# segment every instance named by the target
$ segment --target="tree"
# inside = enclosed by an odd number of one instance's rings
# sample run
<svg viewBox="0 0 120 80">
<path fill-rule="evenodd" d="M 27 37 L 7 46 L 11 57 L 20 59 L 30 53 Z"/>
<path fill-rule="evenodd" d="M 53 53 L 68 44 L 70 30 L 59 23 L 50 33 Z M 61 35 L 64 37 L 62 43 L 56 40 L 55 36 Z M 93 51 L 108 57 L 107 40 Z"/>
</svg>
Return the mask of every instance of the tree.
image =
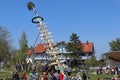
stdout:
<svg viewBox="0 0 120 80">
<path fill-rule="evenodd" d="M 11 45 L 11 41 L 10 36 L 11 38 L 10 32 L 4 27 L 0 26 L 0 61 L 5 59 L 9 54 L 10 52 L 11 47 L 12 49 Z"/>
<path fill-rule="evenodd" d="M 97 61 L 95 56 L 93 56 L 91 57 L 86 60 L 85 59 L 85 64 L 90 67 L 93 66 L 97 66 L 97 64 L 98 66 Z"/>
<path fill-rule="evenodd" d="M 120 38 L 117 38 L 117 39 L 110 42 L 109 41 L 110 51 L 120 51 Z"/>
<path fill-rule="evenodd" d="M 27 42 L 28 43 L 25 31 L 23 31 L 22 35 L 19 41 L 20 49 L 21 50 L 17 53 L 16 53 L 18 57 L 21 61 L 25 61 L 25 56 L 26 58 L 25 53 L 25 52 L 28 48 Z"/>
<path fill-rule="evenodd" d="M 79 37 L 76 33 L 72 33 L 70 36 L 70 42 L 68 42 L 68 44 L 66 46 L 67 51 L 72 53 L 69 54 L 69 58 L 70 57 L 75 59 L 71 60 L 71 64 L 75 64 L 74 65 L 75 66 L 77 66 L 80 61 L 80 56 L 83 55 L 82 49 L 82 45 L 80 39 L 79 41 Z M 72 66 L 73 68 L 73 65 L 70 65 Z"/>
<path fill-rule="evenodd" d="M 70 43 L 69 41 L 66 47 L 68 51 L 75 54 L 76 56 L 76 54 L 80 54 L 82 51 L 82 45 L 80 39 L 79 41 L 79 37 L 76 33 L 72 33 L 72 35 L 70 35 Z"/>
</svg>

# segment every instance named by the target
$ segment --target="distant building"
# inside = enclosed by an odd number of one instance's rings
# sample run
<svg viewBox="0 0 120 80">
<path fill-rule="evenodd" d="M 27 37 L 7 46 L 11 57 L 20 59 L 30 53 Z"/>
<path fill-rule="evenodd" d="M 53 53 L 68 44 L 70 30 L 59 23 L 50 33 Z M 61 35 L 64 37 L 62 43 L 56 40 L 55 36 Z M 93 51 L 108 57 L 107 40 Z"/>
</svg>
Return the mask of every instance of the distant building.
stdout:
<svg viewBox="0 0 120 80">
<path fill-rule="evenodd" d="M 82 56 L 82 59 L 87 59 L 89 57 L 93 56 L 95 54 L 94 45 L 93 43 L 87 42 L 86 43 L 82 43 L 82 45 L 83 53 L 86 55 Z"/>
<path fill-rule="evenodd" d="M 104 54 L 106 58 L 106 66 L 113 68 L 111 67 L 116 66 L 120 67 L 120 52 L 115 51 L 113 52 L 109 52 Z"/>
<path fill-rule="evenodd" d="M 46 47 L 47 48 L 45 44 L 37 44 L 35 48 L 32 50 L 27 50 L 26 53 L 27 55 L 31 55 L 32 53 L 36 54 L 35 59 L 38 59 L 36 60 L 41 59 L 48 59 L 49 57 L 48 58 L 47 53 L 46 49 L 47 51 Z M 82 47 L 84 55 L 80 57 L 83 59 L 84 60 L 85 60 L 89 57 L 95 54 L 94 48 L 94 44 L 90 42 L 85 42 L 87 43 L 82 43 Z M 67 51 L 66 47 L 66 43 L 64 41 L 59 43 L 58 42 L 55 46 L 54 44 L 54 48 L 56 48 L 56 53 L 57 53 L 59 58 L 62 59 L 60 58 L 69 59 L 69 57 L 65 56 L 64 55 L 64 54 L 69 53 L 71 53 Z"/>
</svg>

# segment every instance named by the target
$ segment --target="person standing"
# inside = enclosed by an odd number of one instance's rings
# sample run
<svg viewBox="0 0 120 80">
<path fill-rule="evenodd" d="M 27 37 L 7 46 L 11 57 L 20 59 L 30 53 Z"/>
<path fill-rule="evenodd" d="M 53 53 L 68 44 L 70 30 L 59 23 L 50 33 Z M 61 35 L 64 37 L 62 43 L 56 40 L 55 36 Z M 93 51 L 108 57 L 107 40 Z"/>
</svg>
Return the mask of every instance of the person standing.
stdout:
<svg viewBox="0 0 120 80">
<path fill-rule="evenodd" d="M 71 76 L 71 68 L 72 67 L 68 66 L 67 71 L 68 76 Z"/>
<path fill-rule="evenodd" d="M 42 80 L 47 80 L 47 76 L 45 71 L 44 73 L 43 71 Z"/>
<path fill-rule="evenodd" d="M 59 78 L 59 80 L 64 80 L 64 76 L 63 71 L 60 71 Z"/>
<path fill-rule="evenodd" d="M 80 74 L 81 73 L 77 73 L 76 78 L 76 80 L 82 80 Z"/>
<path fill-rule="evenodd" d="M 34 74 L 30 73 L 30 76 L 29 74 L 28 80 L 33 80 L 33 76 L 32 75 Z"/>
<path fill-rule="evenodd" d="M 59 74 L 57 70 L 54 74 L 54 75 L 57 79 L 58 80 L 59 80 Z"/>
<path fill-rule="evenodd" d="M 19 75 L 17 71 L 16 72 L 13 76 L 13 80 L 19 80 Z"/>
<path fill-rule="evenodd" d="M 87 75 L 84 73 L 83 72 L 82 80 L 87 80 Z"/>
<path fill-rule="evenodd" d="M 27 77 L 25 71 L 23 71 L 22 74 L 22 80 L 27 80 Z"/>
</svg>

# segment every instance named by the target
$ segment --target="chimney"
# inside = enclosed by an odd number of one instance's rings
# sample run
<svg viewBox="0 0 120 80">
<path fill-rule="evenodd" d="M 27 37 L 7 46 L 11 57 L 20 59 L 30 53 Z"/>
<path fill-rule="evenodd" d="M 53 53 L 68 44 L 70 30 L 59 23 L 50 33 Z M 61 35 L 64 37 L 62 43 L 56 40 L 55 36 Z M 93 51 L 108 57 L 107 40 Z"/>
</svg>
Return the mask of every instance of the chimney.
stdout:
<svg viewBox="0 0 120 80">
<path fill-rule="evenodd" d="M 86 41 L 87 44 L 90 44 L 88 43 L 90 42 Z"/>
</svg>

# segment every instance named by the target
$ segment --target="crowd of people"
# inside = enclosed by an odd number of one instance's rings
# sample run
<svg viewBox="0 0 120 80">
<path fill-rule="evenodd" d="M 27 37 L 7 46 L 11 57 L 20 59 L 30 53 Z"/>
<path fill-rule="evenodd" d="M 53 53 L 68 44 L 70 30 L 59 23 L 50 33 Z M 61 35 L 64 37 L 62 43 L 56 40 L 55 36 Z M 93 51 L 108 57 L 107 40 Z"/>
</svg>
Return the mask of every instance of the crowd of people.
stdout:
<svg viewBox="0 0 120 80">
<path fill-rule="evenodd" d="M 65 73 L 65 72 L 61 70 L 62 71 L 55 71 L 55 73 L 47 73 L 49 74 L 43 73 L 42 80 L 88 80 L 87 77 L 87 76 L 84 72 L 82 76 L 81 75 L 79 72 L 76 74 L 72 75 L 72 76 L 67 73 Z M 90 80 L 90 78 L 88 79 Z"/>
<path fill-rule="evenodd" d="M 89 76 L 87 75 L 88 71 L 89 70 L 84 68 L 82 71 L 82 72 L 79 70 L 74 73 L 74 72 L 71 66 L 66 66 L 68 67 L 64 68 L 63 67 L 59 69 L 56 68 L 56 65 L 51 65 L 53 66 L 49 67 L 45 65 L 41 65 L 41 71 L 39 71 L 38 72 L 37 67 L 39 67 L 34 64 L 24 64 L 16 63 L 15 66 L 15 71 L 13 71 L 11 78 L 12 76 L 12 80 L 91 80 Z M 113 80 L 120 80 L 120 71 L 119 67 L 115 66 L 111 68 L 107 67 L 106 69 L 106 73 L 105 74 L 107 75 L 111 74 L 115 75 L 110 79 Z M 96 70 L 96 74 L 104 74 L 102 66 L 100 64 Z M 98 79 L 99 80 L 101 80 L 100 76 Z M 4 78 L 3 80 L 8 80 Z"/>
<path fill-rule="evenodd" d="M 13 73 L 12 78 L 12 80 L 88 80 L 89 79 L 90 80 L 90 78 L 87 79 L 87 77 L 85 73 L 84 72 L 82 76 L 81 77 L 80 73 L 76 73 L 78 74 L 72 76 L 68 73 L 65 73 L 62 69 L 61 71 L 57 70 L 53 73 L 49 72 L 50 73 L 43 72 L 40 78 L 40 74 L 36 72 L 31 73 L 30 72 L 28 76 L 23 70 L 21 77 L 17 71 Z"/>
<path fill-rule="evenodd" d="M 100 65 L 97 67 L 96 74 L 100 74 L 113 75 L 113 77 L 112 78 L 108 78 L 106 79 L 113 80 L 120 80 L 120 68 L 116 66 L 110 67 L 111 66 L 107 66 L 105 70 L 103 69 L 101 65 Z M 99 77 L 98 80 L 101 80 Z"/>
<path fill-rule="evenodd" d="M 12 80 L 90 80 L 90 77 L 87 77 L 86 72 L 84 71 L 83 70 L 82 74 L 79 72 L 78 72 L 75 74 L 72 73 L 72 68 L 69 66 L 65 68 L 56 69 L 56 67 L 54 64 L 51 68 L 50 67 L 48 71 L 48 67 L 44 66 L 46 65 L 42 66 L 41 67 L 41 73 L 38 71 L 37 70 L 35 65 L 33 65 L 29 66 L 29 71 L 25 65 L 25 63 L 23 67 L 23 64 L 21 65 L 17 63 L 15 65 L 16 69 L 17 70 L 13 72 L 12 76 Z M 22 72 L 22 73 L 19 72 L 23 71 Z"/>
</svg>

